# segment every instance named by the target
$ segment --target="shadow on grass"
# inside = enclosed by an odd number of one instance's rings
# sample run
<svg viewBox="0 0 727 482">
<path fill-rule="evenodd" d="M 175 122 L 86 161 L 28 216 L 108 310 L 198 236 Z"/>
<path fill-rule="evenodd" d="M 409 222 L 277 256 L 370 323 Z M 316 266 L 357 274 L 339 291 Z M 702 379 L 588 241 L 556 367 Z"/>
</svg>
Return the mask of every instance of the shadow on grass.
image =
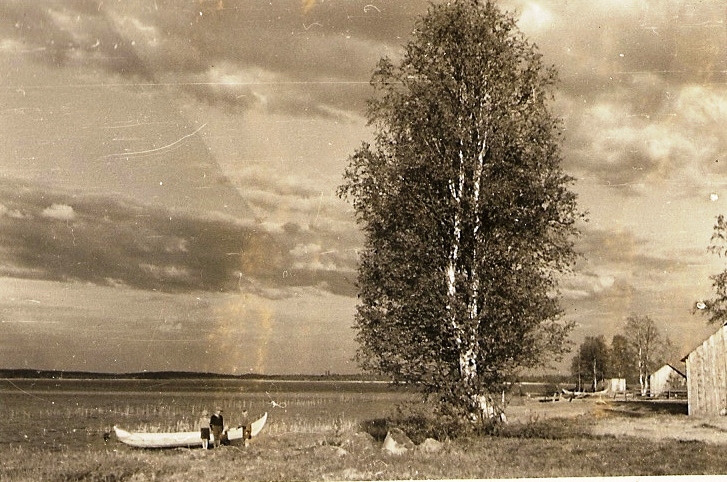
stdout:
<svg viewBox="0 0 727 482">
<path fill-rule="evenodd" d="M 593 438 L 589 432 L 585 429 L 586 425 L 577 417 L 573 418 L 554 418 L 542 420 L 532 421 L 525 423 L 516 423 L 496 426 L 491 435 L 498 437 L 509 438 L 540 439 L 547 440 L 560 440 L 576 438 Z"/>
<path fill-rule="evenodd" d="M 383 442 L 389 430 L 393 428 L 399 428 L 416 444 L 420 444 L 427 438 L 433 438 L 440 441 L 451 439 L 476 437 L 515 438 L 531 439 L 560 440 L 572 438 L 592 438 L 584 423 L 578 417 L 532 420 L 526 423 L 495 424 L 478 427 L 468 423 L 454 424 L 423 416 L 415 417 L 410 416 L 405 418 L 382 418 L 363 421 L 359 429 L 369 434 L 378 442 Z"/>
<path fill-rule="evenodd" d="M 486 437 L 555 440 L 561 440 L 575 438 L 586 439 L 599 438 L 590 433 L 590 415 L 585 415 L 573 417 L 533 418 L 523 423 L 518 422 L 506 424 L 497 423 L 477 426 L 454 417 L 435 413 L 429 408 L 410 406 L 399 409 L 397 414 L 391 417 L 366 420 L 361 423 L 360 430 L 369 434 L 378 442 L 383 442 L 388 432 L 394 428 L 401 429 L 416 444 L 421 444 L 427 437 L 441 441 L 465 437 Z M 676 416 L 687 415 L 687 403 L 682 400 L 648 400 L 610 401 L 599 406 L 599 413 L 632 418 L 644 418 L 660 415 Z"/>
<path fill-rule="evenodd" d="M 640 417 L 647 417 L 655 415 L 688 415 L 688 406 L 685 400 L 676 401 L 654 400 L 637 400 L 635 401 L 620 401 L 612 402 L 611 407 L 607 410 L 624 416 L 637 418 Z"/>
</svg>

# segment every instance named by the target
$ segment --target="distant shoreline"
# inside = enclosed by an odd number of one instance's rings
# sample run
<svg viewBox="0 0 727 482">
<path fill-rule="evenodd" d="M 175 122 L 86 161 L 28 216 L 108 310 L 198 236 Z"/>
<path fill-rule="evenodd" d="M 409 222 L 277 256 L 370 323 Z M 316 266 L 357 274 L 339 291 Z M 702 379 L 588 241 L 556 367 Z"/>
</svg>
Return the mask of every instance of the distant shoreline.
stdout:
<svg viewBox="0 0 727 482">
<path fill-rule="evenodd" d="M 10 379 L 95 380 L 230 380 L 253 382 L 277 382 L 281 383 L 306 382 L 366 383 L 377 384 L 389 384 L 391 380 L 380 376 L 362 373 L 358 374 L 325 374 L 321 375 L 307 374 L 285 374 L 271 375 L 251 373 L 237 375 L 200 372 L 176 371 L 153 371 L 118 373 L 25 369 L 0 369 L 0 378 Z M 551 376 L 526 376 L 515 383 L 520 385 L 570 384 L 570 377 L 563 375 L 553 375 Z"/>
<path fill-rule="evenodd" d="M 105 380 L 153 380 L 176 379 L 198 379 L 262 381 L 273 381 L 284 382 L 307 381 L 356 382 L 386 383 L 390 381 L 383 378 L 365 374 L 351 374 L 347 375 L 337 374 L 316 375 L 296 374 L 276 375 L 254 374 L 243 374 L 239 375 L 197 372 L 175 371 L 152 371 L 121 373 L 113 373 L 74 371 L 41 370 L 33 369 L 0 369 L 0 377 L 10 379 L 34 379 Z"/>
</svg>

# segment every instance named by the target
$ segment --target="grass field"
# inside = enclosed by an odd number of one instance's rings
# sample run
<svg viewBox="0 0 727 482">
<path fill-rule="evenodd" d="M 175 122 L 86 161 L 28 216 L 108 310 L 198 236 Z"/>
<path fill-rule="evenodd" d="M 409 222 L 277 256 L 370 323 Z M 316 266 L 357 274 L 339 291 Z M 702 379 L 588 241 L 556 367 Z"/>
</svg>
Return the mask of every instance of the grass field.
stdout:
<svg viewBox="0 0 727 482">
<path fill-rule="evenodd" d="M 381 431 L 371 431 L 372 421 L 394 417 L 397 404 L 415 399 L 412 394 L 377 384 L 306 382 L 263 382 L 211 380 L 91 380 L 0 380 L 3 420 L 0 426 L 0 481 L 61 480 L 133 481 L 154 480 L 186 481 L 204 477 L 216 480 L 367 480 L 648 475 L 727 474 L 727 459 L 723 455 L 727 442 L 727 424 L 720 420 L 697 420 L 686 417 L 684 402 L 662 403 L 581 400 L 540 403 L 536 399 L 514 398 L 508 410 L 510 423 L 494 435 L 447 440 L 437 454 L 416 450 L 395 457 L 381 451 Z M 197 449 L 143 450 L 124 446 L 113 437 L 103 440 L 114 424 L 127 429 L 155 431 L 196 430 L 200 412 L 223 406 L 227 423 L 233 425 L 244 407 L 254 416 L 269 412 L 268 425 L 249 447 L 230 446 L 208 451 Z"/>
</svg>

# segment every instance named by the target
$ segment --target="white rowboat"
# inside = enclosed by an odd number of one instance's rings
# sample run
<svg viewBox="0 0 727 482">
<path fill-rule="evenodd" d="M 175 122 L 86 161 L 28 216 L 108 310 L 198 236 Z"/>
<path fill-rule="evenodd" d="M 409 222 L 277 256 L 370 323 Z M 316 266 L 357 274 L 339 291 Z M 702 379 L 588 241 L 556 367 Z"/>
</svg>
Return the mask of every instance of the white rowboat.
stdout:
<svg viewBox="0 0 727 482">
<path fill-rule="evenodd" d="M 608 394 L 608 390 L 604 390 L 597 392 L 570 391 L 566 389 L 562 389 L 563 394 L 568 397 L 575 398 L 596 397 L 600 397 Z"/>
<path fill-rule="evenodd" d="M 118 440 L 130 446 L 142 448 L 163 448 L 186 447 L 202 447 L 202 441 L 199 431 L 160 433 L 138 432 L 129 432 L 114 425 L 114 430 Z M 266 412 L 262 417 L 251 423 L 251 436 L 256 436 L 262 429 L 266 422 L 267 416 Z M 243 431 L 242 427 L 238 427 L 227 430 L 227 438 L 230 442 L 243 439 Z"/>
</svg>

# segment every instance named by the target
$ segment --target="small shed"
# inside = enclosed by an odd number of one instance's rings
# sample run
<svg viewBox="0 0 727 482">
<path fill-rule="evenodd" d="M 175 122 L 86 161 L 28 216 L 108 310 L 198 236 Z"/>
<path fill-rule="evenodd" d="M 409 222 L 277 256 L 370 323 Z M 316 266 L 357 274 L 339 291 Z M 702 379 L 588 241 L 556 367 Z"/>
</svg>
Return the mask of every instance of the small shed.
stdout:
<svg viewBox="0 0 727 482">
<path fill-rule="evenodd" d="M 727 412 L 727 325 L 722 327 L 685 357 L 686 367 L 688 399 L 688 415 L 703 416 L 717 416 Z"/>
<path fill-rule="evenodd" d="M 687 377 L 685 373 L 678 369 L 673 364 L 666 364 L 650 375 L 649 382 L 651 397 L 658 397 L 671 392 L 686 390 Z"/>
<path fill-rule="evenodd" d="M 620 393 L 626 391 L 626 378 L 612 378 L 610 379 L 606 379 L 604 384 L 606 390 L 610 393 Z"/>
</svg>

